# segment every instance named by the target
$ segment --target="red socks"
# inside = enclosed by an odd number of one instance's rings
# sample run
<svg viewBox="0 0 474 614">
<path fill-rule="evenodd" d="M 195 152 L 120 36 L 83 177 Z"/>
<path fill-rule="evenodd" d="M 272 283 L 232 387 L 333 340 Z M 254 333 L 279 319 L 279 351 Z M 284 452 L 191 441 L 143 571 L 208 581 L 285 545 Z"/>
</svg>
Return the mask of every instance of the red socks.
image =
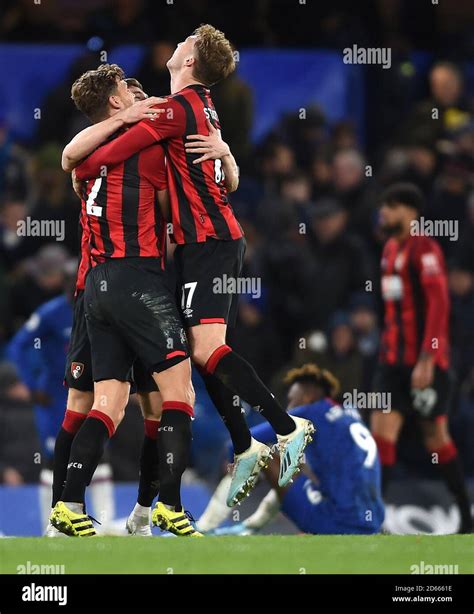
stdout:
<svg viewBox="0 0 474 614">
<path fill-rule="evenodd" d="M 115 432 L 115 427 L 113 421 L 109 416 L 98 410 L 93 409 L 88 413 L 88 418 L 94 418 L 99 420 L 103 422 L 107 429 L 109 434 L 109 439 L 113 436 Z"/>
<path fill-rule="evenodd" d="M 67 409 L 63 420 L 62 427 L 64 430 L 71 434 L 75 434 L 79 429 L 82 425 L 84 421 L 87 417 L 87 414 L 83 414 L 79 412 Z"/>
<path fill-rule="evenodd" d="M 162 405 L 162 411 L 164 412 L 168 410 L 172 410 L 181 411 L 188 414 L 190 417 L 194 417 L 194 411 L 192 406 L 184 402 L 178 401 L 165 401 Z"/>
<path fill-rule="evenodd" d="M 160 421 L 148 419 L 144 419 L 144 424 L 145 436 L 149 438 L 150 439 L 156 440 L 158 435 L 159 425 L 160 427 Z"/>
</svg>

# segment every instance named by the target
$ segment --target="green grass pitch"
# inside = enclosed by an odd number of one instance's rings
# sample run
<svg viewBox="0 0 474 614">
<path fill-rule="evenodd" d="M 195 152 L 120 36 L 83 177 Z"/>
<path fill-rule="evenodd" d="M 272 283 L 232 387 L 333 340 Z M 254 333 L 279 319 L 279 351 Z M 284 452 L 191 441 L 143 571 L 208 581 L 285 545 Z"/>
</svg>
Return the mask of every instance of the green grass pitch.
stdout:
<svg viewBox="0 0 474 614">
<path fill-rule="evenodd" d="M 396 573 L 409 574 L 411 565 L 419 565 L 422 560 L 425 565 L 458 565 L 458 574 L 474 574 L 474 558 L 472 554 L 472 537 L 456 535 L 440 536 L 395 536 L 385 535 L 363 536 L 269 536 L 244 537 L 166 538 L 108 537 L 86 538 L 0 538 L 0 573 L 18 573 L 17 565 L 64 565 L 65 573 L 115 573 L 181 574 L 186 573 L 277 573 L 300 574 L 336 573 L 349 574 L 360 573 L 379 574 Z"/>
</svg>

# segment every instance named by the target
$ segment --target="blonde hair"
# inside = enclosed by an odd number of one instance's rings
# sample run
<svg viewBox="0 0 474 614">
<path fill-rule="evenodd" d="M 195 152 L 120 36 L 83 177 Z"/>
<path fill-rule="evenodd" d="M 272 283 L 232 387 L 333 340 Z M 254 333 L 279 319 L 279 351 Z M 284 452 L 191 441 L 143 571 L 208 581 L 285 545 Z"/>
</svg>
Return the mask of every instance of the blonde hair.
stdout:
<svg viewBox="0 0 474 614">
<path fill-rule="evenodd" d="M 235 70 L 235 62 L 232 47 L 229 41 L 221 31 L 208 24 L 203 24 L 192 33 L 196 38 L 194 49 L 195 49 L 195 62 L 193 70 L 194 77 L 199 81 L 210 87 L 225 78 Z"/>
</svg>

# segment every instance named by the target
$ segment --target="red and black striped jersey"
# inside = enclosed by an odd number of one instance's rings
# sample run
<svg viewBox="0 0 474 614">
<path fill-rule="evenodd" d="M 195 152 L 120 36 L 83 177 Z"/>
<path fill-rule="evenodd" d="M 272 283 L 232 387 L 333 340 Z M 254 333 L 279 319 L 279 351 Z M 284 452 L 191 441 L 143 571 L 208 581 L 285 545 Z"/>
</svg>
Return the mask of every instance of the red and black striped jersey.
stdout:
<svg viewBox="0 0 474 614">
<path fill-rule="evenodd" d="M 102 176 L 98 173 L 96 178 L 87 178 L 86 197 L 82 204 L 89 232 L 90 256 L 93 266 L 107 258 L 148 257 L 159 257 L 164 254 L 166 235 L 165 222 L 158 204 L 157 191 L 165 190 L 167 186 L 164 150 L 161 145 L 156 144 L 129 157 L 122 162 L 108 167 Z M 84 171 L 85 162 L 76 168 L 76 177 L 81 180 L 86 179 Z"/>
<path fill-rule="evenodd" d="M 91 266 L 90 257 L 90 232 L 85 209 L 85 203 L 84 199 L 81 203 L 81 210 L 79 222 L 80 230 L 80 258 L 77 273 L 75 291 L 76 293 L 85 289 L 85 278 Z"/>
<path fill-rule="evenodd" d="M 389 239 L 384 247 L 381 264 L 382 280 L 382 292 L 385 308 L 384 327 L 382 338 L 380 359 L 384 364 L 414 366 L 421 352 L 431 354 L 436 365 L 443 369 L 447 369 L 449 365 L 449 298 L 445 260 L 440 246 L 431 238 L 424 236 L 410 236 L 406 241 L 400 242 L 394 238 Z"/>
<path fill-rule="evenodd" d="M 228 240 L 241 238 L 243 233 L 229 202 L 220 160 L 208 160 L 197 165 L 192 162 L 201 155 L 188 153 L 185 148 L 186 136 L 193 134 L 208 134 L 206 119 L 220 130 L 219 120 L 210 96 L 210 92 L 205 86 L 197 84 L 186 87 L 170 97 L 161 105 L 166 111 L 155 119 L 151 118 L 140 122 L 112 141 L 95 151 L 84 163 L 84 172 L 89 178 L 97 175 L 101 167 L 115 165 L 126 158 L 158 141 L 162 143 L 166 153 L 168 186 L 170 199 L 174 242 L 181 243 L 205 242 L 209 238 Z"/>
</svg>

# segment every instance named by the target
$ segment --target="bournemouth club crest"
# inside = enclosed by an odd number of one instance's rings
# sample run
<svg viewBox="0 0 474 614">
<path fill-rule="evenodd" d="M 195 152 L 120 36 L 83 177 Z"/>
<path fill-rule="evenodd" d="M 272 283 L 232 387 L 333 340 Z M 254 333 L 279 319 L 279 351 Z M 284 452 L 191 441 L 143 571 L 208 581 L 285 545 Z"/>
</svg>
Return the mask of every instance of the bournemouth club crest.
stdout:
<svg viewBox="0 0 474 614">
<path fill-rule="evenodd" d="M 84 364 L 82 363 L 76 362 L 72 362 L 71 365 L 71 373 L 73 378 L 77 380 L 83 374 L 84 368 Z"/>
</svg>

